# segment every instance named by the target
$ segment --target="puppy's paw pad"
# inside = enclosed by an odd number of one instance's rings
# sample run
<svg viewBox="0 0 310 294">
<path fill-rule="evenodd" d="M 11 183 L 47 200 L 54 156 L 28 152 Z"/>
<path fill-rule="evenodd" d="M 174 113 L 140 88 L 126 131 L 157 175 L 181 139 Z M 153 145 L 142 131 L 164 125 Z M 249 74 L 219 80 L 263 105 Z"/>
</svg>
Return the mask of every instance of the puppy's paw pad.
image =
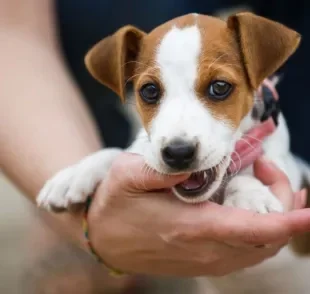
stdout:
<svg viewBox="0 0 310 294">
<path fill-rule="evenodd" d="M 277 212 L 283 212 L 283 206 L 281 202 L 267 189 L 263 188 L 258 191 L 256 190 L 252 192 L 250 191 L 246 192 L 236 192 L 231 195 L 227 195 L 226 200 L 225 198 L 224 205 L 226 206 L 240 208 L 253 211 L 264 214 L 264 213 Z"/>
</svg>

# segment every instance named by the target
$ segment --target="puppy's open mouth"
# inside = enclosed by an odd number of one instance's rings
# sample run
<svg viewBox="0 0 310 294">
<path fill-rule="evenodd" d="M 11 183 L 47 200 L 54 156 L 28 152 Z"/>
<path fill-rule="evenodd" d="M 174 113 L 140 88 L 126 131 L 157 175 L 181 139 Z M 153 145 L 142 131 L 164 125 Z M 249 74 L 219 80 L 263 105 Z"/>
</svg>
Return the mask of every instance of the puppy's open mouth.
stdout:
<svg viewBox="0 0 310 294">
<path fill-rule="evenodd" d="M 198 172 L 192 173 L 188 179 L 181 183 L 175 186 L 175 189 L 178 194 L 183 197 L 188 198 L 195 198 L 200 196 L 204 194 L 208 191 L 212 184 L 216 179 L 217 175 L 216 168 L 212 168 L 207 170 Z"/>
</svg>

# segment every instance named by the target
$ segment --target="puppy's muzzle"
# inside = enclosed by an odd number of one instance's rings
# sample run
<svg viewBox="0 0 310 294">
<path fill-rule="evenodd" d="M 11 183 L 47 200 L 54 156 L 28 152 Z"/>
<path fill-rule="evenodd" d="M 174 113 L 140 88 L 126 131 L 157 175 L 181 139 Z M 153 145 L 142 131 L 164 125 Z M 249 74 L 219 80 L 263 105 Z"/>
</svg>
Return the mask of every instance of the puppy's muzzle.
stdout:
<svg viewBox="0 0 310 294">
<path fill-rule="evenodd" d="M 182 171 L 187 169 L 191 167 L 194 162 L 195 162 L 197 154 L 197 144 L 192 142 L 181 139 L 176 139 L 167 144 L 167 146 L 162 149 L 162 158 L 166 165 L 171 168 L 177 171 Z"/>
</svg>

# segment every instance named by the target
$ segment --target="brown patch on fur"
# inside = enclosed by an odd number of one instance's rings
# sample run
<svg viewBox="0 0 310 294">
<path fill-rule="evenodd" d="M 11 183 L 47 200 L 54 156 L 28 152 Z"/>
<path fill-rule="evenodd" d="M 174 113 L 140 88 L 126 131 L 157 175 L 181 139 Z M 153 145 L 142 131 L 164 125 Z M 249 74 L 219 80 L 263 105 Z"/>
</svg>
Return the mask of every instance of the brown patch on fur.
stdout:
<svg viewBox="0 0 310 294">
<path fill-rule="evenodd" d="M 127 82 L 132 82 L 134 85 L 137 109 L 141 117 L 144 126 L 147 130 L 151 121 L 157 113 L 158 104 L 149 105 L 143 101 L 139 95 L 139 90 L 142 85 L 147 82 L 155 82 L 160 86 L 161 82 L 159 69 L 156 66 L 155 59 L 156 49 L 166 33 L 175 25 L 180 28 L 193 25 L 195 21 L 195 17 L 192 13 L 169 21 L 156 28 L 148 34 L 146 34 L 133 26 L 126 26 L 120 29 L 114 34 L 103 39 L 90 50 L 86 56 L 85 61 L 87 68 L 94 78 L 118 94 L 123 102 L 125 99 L 125 87 Z M 160 87 L 164 92 L 164 86 Z"/>
<path fill-rule="evenodd" d="M 148 83 L 154 83 L 159 87 L 161 92 L 161 97 L 164 93 L 164 88 L 161 82 L 160 77 L 159 69 L 154 66 L 147 69 L 138 74 L 137 78 L 134 83 L 135 84 L 135 88 L 136 102 L 137 110 L 139 114 L 145 129 L 148 130 L 149 127 L 153 119 L 158 111 L 159 103 L 155 104 L 149 104 L 144 101 L 140 96 L 139 91 L 142 87 L 144 85 Z"/>
<path fill-rule="evenodd" d="M 148 34 L 144 39 L 141 45 L 141 49 L 138 58 L 132 81 L 134 85 L 135 97 L 136 104 L 137 110 L 139 114 L 144 127 L 147 131 L 152 120 L 155 116 L 157 112 L 159 104 L 147 104 L 140 96 L 139 91 L 144 84 L 150 83 L 154 83 L 158 85 L 163 90 L 164 89 L 161 85 L 160 71 L 156 64 L 155 58 L 156 52 L 156 48 L 158 47 L 159 43 L 163 36 L 164 32 L 159 30 L 152 33 Z"/>
<path fill-rule="evenodd" d="M 119 96 L 124 102 L 125 98 L 125 88 L 127 80 L 133 75 L 135 64 L 140 48 L 140 44 L 145 34 L 144 32 L 132 26 L 125 26 L 112 35 L 105 38 L 95 45 L 87 54 L 85 58 L 85 63 L 88 70 L 94 78 L 106 86 L 119 95 Z"/>
<path fill-rule="evenodd" d="M 239 126 L 241 121 L 254 105 L 253 92 L 262 82 L 267 77 L 276 71 L 289 57 L 296 49 L 299 43 L 300 37 L 297 33 L 278 23 L 255 15 L 251 13 L 239 13 L 229 18 L 227 23 L 216 18 L 205 16 L 198 16 L 198 25 L 202 35 L 203 45 L 202 52 L 199 63 L 199 71 L 196 89 L 200 99 L 211 111 L 215 117 L 227 119 L 235 128 Z M 208 98 L 206 92 L 209 85 L 213 80 L 223 80 L 231 83 L 234 87 L 233 91 L 228 99 L 221 101 L 213 101 Z"/>
<path fill-rule="evenodd" d="M 160 73 L 155 61 L 156 49 L 166 33 L 174 26 L 182 28 L 196 24 L 200 28 L 202 39 L 202 53 L 199 61 L 198 78 L 196 84 L 196 91 L 200 100 L 211 110 L 215 117 L 227 119 L 236 128 L 253 106 L 253 92 L 267 76 L 277 70 L 296 49 L 299 43 L 300 37 L 297 33 L 280 24 L 255 15 L 251 13 L 239 13 L 229 18 L 227 23 L 217 18 L 201 15 L 190 14 L 173 19 L 163 24 L 147 34 L 132 26 L 125 26 L 112 35 L 102 40 L 89 51 L 85 59 L 86 65 L 91 74 L 99 81 L 118 94 L 124 102 L 127 81 L 131 81 L 134 85 L 137 107 L 145 128 L 148 128 L 158 109 L 158 104 L 149 105 L 142 100 L 139 94 L 139 87 L 147 81 L 161 83 Z M 227 100 L 220 102 L 211 101 L 206 95 L 206 90 L 211 81 L 217 79 L 226 80 L 235 86 L 231 95 Z"/>
<path fill-rule="evenodd" d="M 160 44 L 161 40 L 163 39 L 165 34 L 174 26 L 181 28 L 193 25 L 195 22 L 195 17 L 192 13 L 184 16 L 176 18 L 161 25 L 156 28 L 144 37 L 141 47 L 140 53 L 138 57 L 137 67 L 135 69 L 133 81 L 135 90 L 136 101 L 137 109 L 140 115 L 143 125 L 147 131 L 152 120 L 155 116 L 158 111 L 159 104 L 153 104 L 151 105 L 144 102 L 141 98 L 139 94 L 139 89 L 145 84 L 150 82 L 158 85 L 161 89 L 161 94 L 163 95 L 165 90 L 160 77 L 160 71 L 156 64 L 155 56 L 156 54 L 156 50 Z"/>
<path fill-rule="evenodd" d="M 310 232 L 306 232 L 308 233 L 304 233 L 292 238 L 290 244 L 292 247 L 293 251 L 297 254 L 301 256 L 308 255 L 310 254 Z M 307 197 L 306 208 L 310 208 L 310 188 L 309 183 L 305 180 L 304 179 L 302 186 L 302 187 L 307 189 Z"/>
<path fill-rule="evenodd" d="M 227 25 L 238 42 L 244 65 L 246 69 L 249 82 L 251 86 L 255 89 L 260 85 L 265 78 L 272 74 L 294 53 L 298 46 L 301 38 L 298 33 L 277 22 L 246 12 L 244 13 L 239 13 L 228 18 Z"/>
<path fill-rule="evenodd" d="M 199 62 L 198 77 L 196 84 L 196 91 L 200 100 L 210 109 L 213 115 L 218 118 L 228 120 L 236 129 L 241 121 L 253 106 L 253 92 L 246 82 L 246 78 L 237 42 L 234 36 L 228 28 L 226 22 L 219 19 L 207 16 L 199 16 L 197 23 L 201 32 L 202 46 L 202 50 Z M 207 97 L 207 90 L 210 83 L 215 80 L 223 80 L 233 85 L 234 89 L 229 98 L 223 101 L 213 101 Z"/>
</svg>

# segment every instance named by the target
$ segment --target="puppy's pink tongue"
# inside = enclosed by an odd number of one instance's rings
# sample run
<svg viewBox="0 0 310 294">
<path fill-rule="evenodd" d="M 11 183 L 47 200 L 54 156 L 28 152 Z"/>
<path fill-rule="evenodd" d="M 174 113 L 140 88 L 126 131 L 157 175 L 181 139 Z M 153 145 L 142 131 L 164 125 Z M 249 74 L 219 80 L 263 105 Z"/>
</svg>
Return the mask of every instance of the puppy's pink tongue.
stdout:
<svg viewBox="0 0 310 294">
<path fill-rule="evenodd" d="M 183 189 L 188 190 L 195 190 L 199 188 L 204 184 L 205 180 L 204 173 L 202 172 L 198 172 L 200 173 L 194 173 L 186 180 L 179 185 L 181 185 Z"/>
<path fill-rule="evenodd" d="M 232 154 L 231 161 L 228 171 L 233 174 L 250 166 L 257 159 L 263 154 L 262 143 L 266 137 L 270 135 L 274 132 L 276 128 L 272 119 L 269 119 L 263 123 L 253 129 L 244 135 L 243 139 L 238 141 L 235 147 L 235 153 Z"/>
</svg>

